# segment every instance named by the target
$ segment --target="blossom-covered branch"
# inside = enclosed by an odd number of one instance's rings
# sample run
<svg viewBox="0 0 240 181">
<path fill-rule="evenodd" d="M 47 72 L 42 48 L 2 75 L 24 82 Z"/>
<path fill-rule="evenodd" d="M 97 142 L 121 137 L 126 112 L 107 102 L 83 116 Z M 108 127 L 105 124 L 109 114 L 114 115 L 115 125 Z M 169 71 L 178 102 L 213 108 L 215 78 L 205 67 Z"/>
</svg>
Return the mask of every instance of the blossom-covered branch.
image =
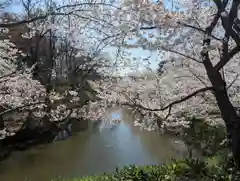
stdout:
<svg viewBox="0 0 240 181">
<path fill-rule="evenodd" d="M 10 28 L 15 26 L 19 26 L 19 25 L 31 23 L 39 20 L 43 20 L 50 16 L 65 15 L 73 14 L 76 10 L 71 11 L 66 13 L 60 13 L 59 11 L 66 9 L 68 10 L 69 9 L 78 7 L 89 6 L 107 6 L 118 9 L 118 7 L 114 6 L 114 5 L 102 2 L 98 3 L 99 2 L 96 2 L 92 3 L 78 3 L 63 5 L 57 8 L 54 11 L 50 12 L 45 13 L 47 14 L 37 16 L 26 20 L 21 20 L 16 22 L 0 23 L 0 28 Z"/>
</svg>

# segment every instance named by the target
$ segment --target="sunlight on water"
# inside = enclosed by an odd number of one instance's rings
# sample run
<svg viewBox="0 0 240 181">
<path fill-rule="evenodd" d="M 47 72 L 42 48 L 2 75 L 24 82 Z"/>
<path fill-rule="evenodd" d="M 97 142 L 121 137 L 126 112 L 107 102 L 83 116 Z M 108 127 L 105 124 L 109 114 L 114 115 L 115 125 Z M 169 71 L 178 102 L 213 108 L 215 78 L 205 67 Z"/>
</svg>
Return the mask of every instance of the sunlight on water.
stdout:
<svg viewBox="0 0 240 181">
<path fill-rule="evenodd" d="M 121 120 L 121 113 L 117 112 L 111 114 L 113 120 L 114 119 Z"/>
<path fill-rule="evenodd" d="M 116 121 L 123 121 L 122 118 L 122 112 L 119 112 L 119 109 L 118 111 L 114 112 L 116 111 L 110 112 L 111 113 L 107 116 L 106 117 L 105 121 L 101 122 L 100 127 L 99 125 L 99 130 L 100 132 L 104 130 L 102 129 L 111 129 L 114 125 L 119 124 L 119 122 L 117 123 Z"/>
<path fill-rule="evenodd" d="M 179 139 L 153 131 L 140 130 L 139 127 L 133 126 L 134 117 L 131 111 L 115 108 L 106 111 L 106 117 L 108 120 L 115 119 L 119 119 L 121 120 L 120 124 L 113 123 L 113 124 L 103 121 L 98 124 L 105 125 L 100 132 L 93 129 L 84 132 L 80 132 L 74 136 L 64 141 L 55 142 L 50 144 L 20 152 L 16 152 L 8 159 L 0 163 L 0 181 L 23 181 L 26 177 L 28 181 L 46 181 L 55 180 L 60 177 L 67 179 L 74 177 L 86 176 L 106 172 L 108 173 L 117 167 L 121 168 L 126 165 L 137 164 L 135 165 L 158 164 L 168 163 L 172 157 L 176 158 L 181 158 L 187 154 L 187 149 L 182 148 L 182 143 L 174 143 L 179 140 Z"/>
</svg>

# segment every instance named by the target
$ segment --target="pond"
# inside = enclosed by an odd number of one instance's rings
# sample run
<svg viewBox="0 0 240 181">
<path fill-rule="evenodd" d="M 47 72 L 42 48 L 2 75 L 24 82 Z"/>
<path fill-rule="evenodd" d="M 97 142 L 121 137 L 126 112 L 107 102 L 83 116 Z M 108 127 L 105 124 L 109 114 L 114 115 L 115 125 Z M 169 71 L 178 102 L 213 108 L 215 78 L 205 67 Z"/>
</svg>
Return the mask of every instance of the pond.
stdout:
<svg viewBox="0 0 240 181">
<path fill-rule="evenodd" d="M 51 179 L 64 178 L 70 178 L 95 174 L 106 172 L 110 172 L 117 167 L 121 168 L 125 165 L 134 164 L 138 165 L 155 164 L 162 164 L 171 161 L 171 157 L 178 158 L 186 155 L 186 150 L 178 138 L 166 135 L 162 135 L 157 131 L 148 131 L 142 130 L 138 127 L 133 126 L 133 115 L 129 110 L 112 108 L 107 111 L 107 116 L 122 120 L 120 123 L 115 125 L 101 124 L 96 128 L 91 128 L 79 133 L 63 141 L 57 141 L 53 143 L 36 147 L 22 152 L 14 152 L 12 156 L 0 163 L 0 180 L 5 181 L 50 181 Z"/>
</svg>

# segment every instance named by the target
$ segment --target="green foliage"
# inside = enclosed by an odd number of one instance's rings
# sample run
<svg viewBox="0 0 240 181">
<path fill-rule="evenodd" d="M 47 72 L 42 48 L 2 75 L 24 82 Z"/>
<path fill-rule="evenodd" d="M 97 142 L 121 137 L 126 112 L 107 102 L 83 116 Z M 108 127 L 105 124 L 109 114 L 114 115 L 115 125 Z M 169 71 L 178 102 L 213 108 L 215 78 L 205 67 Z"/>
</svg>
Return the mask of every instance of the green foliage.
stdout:
<svg viewBox="0 0 240 181">
<path fill-rule="evenodd" d="M 204 119 L 194 118 L 196 117 L 193 117 L 189 118 L 185 118 L 190 121 L 190 126 L 189 128 L 185 128 L 183 132 L 185 133 L 182 137 L 186 144 L 191 146 L 193 148 L 198 149 L 201 155 L 206 156 L 212 156 L 216 154 L 223 147 L 221 143 L 226 137 L 226 131 L 224 126 L 220 125 L 210 125 L 206 123 Z"/>
<path fill-rule="evenodd" d="M 240 181 L 240 173 L 232 163 L 232 160 L 226 154 L 222 154 L 222 153 L 214 157 L 208 158 L 195 158 L 197 159 L 188 158 L 178 161 L 174 161 L 170 165 L 154 166 L 150 165 L 142 167 L 134 166 L 135 165 L 126 166 L 122 169 L 117 169 L 111 174 L 105 174 L 97 176 L 93 176 L 68 180 L 64 181 Z M 215 160 L 215 164 L 209 164 L 210 160 Z"/>
</svg>

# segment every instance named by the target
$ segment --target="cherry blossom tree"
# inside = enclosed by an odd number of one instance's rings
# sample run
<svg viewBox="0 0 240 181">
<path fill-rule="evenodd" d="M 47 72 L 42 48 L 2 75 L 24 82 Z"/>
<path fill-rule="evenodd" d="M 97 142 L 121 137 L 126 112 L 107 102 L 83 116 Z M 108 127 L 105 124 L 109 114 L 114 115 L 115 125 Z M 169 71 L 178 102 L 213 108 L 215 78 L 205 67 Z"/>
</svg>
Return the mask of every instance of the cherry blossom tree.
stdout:
<svg viewBox="0 0 240 181">
<path fill-rule="evenodd" d="M 236 162 L 240 164 L 239 147 L 240 138 L 238 135 L 239 129 L 239 115 L 236 108 L 239 106 L 239 96 L 235 93 L 239 91 L 238 69 L 239 63 L 238 59 L 239 47 L 239 38 L 237 8 L 240 2 L 234 1 L 214 1 L 207 5 L 199 1 L 194 2 L 197 8 L 191 8 L 179 13 L 159 9 L 153 12 L 152 8 L 148 11 L 147 7 L 156 6 L 146 1 L 139 7 L 146 6 L 139 10 L 143 15 L 142 23 L 149 24 L 147 28 L 142 26 L 138 29 L 159 29 L 160 36 L 154 44 L 161 50 L 173 53 L 175 55 L 167 55 L 167 60 L 173 63 L 168 63 L 164 66 L 169 66 L 164 74 L 168 76 L 159 80 L 160 89 L 159 94 L 168 94 L 156 104 L 167 103 L 164 105 L 154 105 L 155 101 L 144 101 L 144 99 L 133 104 L 125 103 L 128 105 L 138 107 L 144 110 L 155 111 L 167 111 L 165 119 L 170 117 L 171 113 L 177 113 L 172 111 L 174 107 L 182 111 L 186 108 L 191 108 L 189 111 L 201 115 L 205 112 L 208 113 L 219 111 L 220 115 L 226 126 L 228 137 Z M 157 19 L 151 23 L 147 14 L 148 12 L 159 15 Z M 175 86 L 172 85 L 171 79 L 177 80 Z M 204 99 L 210 100 L 207 106 Z M 150 102 L 153 105 L 146 105 Z M 149 27 L 150 24 L 156 25 Z M 186 78 L 190 74 L 190 78 Z M 203 105 L 205 109 L 201 109 Z M 151 88 L 152 92 L 155 89 Z M 151 87 L 145 85 L 144 87 Z M 171 95 L 178 95 L 174 97 Z"/>
<path fill-rule="evenodd" d="M 0 92 L 1 90 L 0 98 L 0 102 L 1 110 L 0 114 L 1 118 L 1 123 L 3 123 L 3 118 L 16 112 L 26 113 L 19 118 L 26 119 L 26 116 L 31 116 L 32 120 L 39 118 L 46 121 L 46 116 L 48 117 L 47 121 L 56 122 L 68 121 L 69 118 L 82 118 L 92 120 L 103 118 L 104 114 L 103 108 L 95 104 L 81 96 L 81 92 L 74 90 L 67 90 L 62 93 L 54 92 L 52 89 L 48 94 L 45 86 L 41 84 L 38 80 L 34 79 L 32 75 L 32 69 L 25 67 L 24 70 L 17 70 L 13 72 L 8 73 L 5 69 L 0 78 Z M 9 67 L 13 68 L 15 64 L 6 63 Z M 89 107 L 94 108 L 95 106 L 95 111 L 91 111 Z M 50 108 L 49 113 L 45 108 Z"/>
<path fill-rule="evenodd" d="M 31 68 L 23 66 L 20 71 L 15 63 L 18 61 L 18 56 L 21 52 L 5 37 L 1 42 L 1 47 L 4 51 L 1 51 L 1 68 L 2 68 L 0 85 L 1 93 L 1 110 L 0 114 L 2 120 L 4 115 L 10 114 L 14 112 L 19 111 L 30 113 L 34 117 L 39 117 L 43 120 L 60 122 L 68 119 L 72 117 L 82 117 L 95 120 L 103 117 L 104 111 L 103 112 L 104 106 L 99 106 L 84 98 L 78 90 L 70 90 L 60 93 L 56 92 L 51 88 L 43 86 L 40 82 L 33 77 L 33 72 L 38 64 L 33 64 Z M 50 39 L 53 34 L 61 38 L 69 39 L 71 46 L 77 48 L 80 55 L 84 55 L 84 53 L 88 52 L 92 53 L 93 61 L 87 63 L 89 67 L 86 72 L 89 73 L 94 67 L 98 67 L 102 65 L 101 60 L 104 64 L 104 59 L 99 58 L 101 46 L 106 46 L 105 42 L 101 42 L 96 38 L 100 37 L 91 37 L 82 29 L 89 30 L 100 31 L 104 26 L 103 21 L 108 27 L 106 19 L 110 15 L 106 14 L 100 17 L 97 11 L 104 10 L 101 6 L 112 7 L 111 4 L 103 3 L 81 3 L 75 2 L 72 4 L 63 4 L 59 7 L 50 7 L 54 8 L 45 12 L 45 15 L 38 15 L 38 17 L 32 17 L 32 13 L 27 13 L 28 16 L 23 16 L 23 20 L 21 20 L 14 22 L 1 21 L 1 31 L 7 32 L 7 28 L 17 26 L 28 23 L 29 31 L 22 35 L 23 37 L 29 39 L 37 33 L 35 32 L 40 32 L 40 36 L 45 36 L 47 31 L 51 34 Z M 106 34 L 102 34 L 102 39 L 114 38 Z M 54 76 L 51 70 L 50 75 L 50 79 Z M 85 65 L 81 65 L 80 70 L 87 66 Z M 96 24 L 95 30 L 92 23 Z M 86 12 L 83 17 L 82 12 Z M 100 42 L 98 45 L 96 41 Z M 25 56 L 23 53 L 21 56 Z M 94 111 L 88 111 L 94 109 Z M 82 38 L 84 35 L 85 39 Z M 52 71 L 53 67 L 50 68 Z"/>
<path fill-rule="evenodd" d="M 201 0 L 185 1 L 173 1 L 174 9 L 167 9 L 163 2 L 153 3 L 149 1 L 134 0 L 134 1 L 125 0 L 112 3 L 107 1 L 85 2 L 79 1 L 52 5 L 36 16 L 25 18 L 15 22 L 0 22 L 0 28 L 8 28 L 22 24 L 27 23 L 32 32 L 49 32 L 70 40 L 72 46 L 87 52 L 92 52 L 94 59 L 105 48 L 109 46 L 118 47 L 116 60 L 119 65 L 127 65 L 129 60 L 127 50 L 133 48 L 141 48 L 145 50 L 158 51 L 160 60 L 165 62 L 161 67 L 161 73 L 153 78 L 137 78 L 133 80 L 128 77 L 118 78 L 109 77 L 105 80 L 91 82 L 101 99 L 102 110 L 108 106 L 121 105 L 128 106 L 140 111 L 143 116 L 147 116 L 153 126 L 168 127 L 188 126 L 189 122 L 184 119 L 184 115 L 193 115 L 206 118 L 209 123 L 219 122 L 218 118 L 224 121 L 233 153 L 238 165 L 240 161 L 240 137 L 238 133 L 240 129 L 238 109 L 239 105 L 239 63 L 238 59 L 239 47 L 239 33 L 237 11 L 239 4 L 237 0 L 227 0 L 206 2 Z M 61 102 L 60 99 L 79 101 L 78 97 L 76 92 L 67 92 L 61 95 L 53 91 L 43 90 L 42 95 L 46 94 L 48 98 L 47 102 L 51 109 L 47 110 L 39 109 L 40 115 L 47 113 L 50 119 L 57 120 L 64 119 L 70 115 L 84 115 L 90 117 L 84 109 L 88 108 L 80 106 L 83 109 L 69 110 L 70 106 L 75 104 L 50 104 L 54 102 Z M 145 61 L 148 65 L 149 59 L 138 61 L 139 65 Z M 45 99 L 40 103 L 45 105 Z M 91 103 L 90 108 L 95 105 Z M 14 85 L 12 82 L 9 86 Z"/>
<path fill-rule="evenodd" d="M 239 93 L 239 34 L 237 10 L 239 2 L 234 0 L 230 1 L 213 1 L 207 3 L 203 1 L 195 1 L 185 4 L 183 3 L 185 9 L 181 11 L 174 11 L 165 8 L 162 2 L 155 4 L 149 1 L 124 1 L 125 5 L 135 15 L 131 20 L 131 24 L 122 24 L 121 28 L 128 38 L 138 40 L 131 43 L 127 40 L 120 42 L 122 46 L 128 49 L 136 47 L 146 49 L 159 51 L 160 57 L 164 62 L 161 68 L 161 74 L 150 80 L 134 80 L 127 78 L 120 80 L 116 83 L 110 82 L 94 82 L 95 87 L 99 87 L 99 94 L 110 103 L 114 103 L 129 106 L 141 111 L 143 115 L 152 116 L 153 123 L 163 127 L 184 126 L 188 125 L 183 115 L 193 115 L 206 118 L 209 123 L 218 123 L 223 119 L 228 135 L 228 139 L 235 159 L 238 164 L 240 163 L 240 138 L 238 134 L 239 130 Z M 146 33 L 151 30 L 158 30 L 153 33 Z M 154 37 L 152 41 L 150 37 Z"/>
</svg>

